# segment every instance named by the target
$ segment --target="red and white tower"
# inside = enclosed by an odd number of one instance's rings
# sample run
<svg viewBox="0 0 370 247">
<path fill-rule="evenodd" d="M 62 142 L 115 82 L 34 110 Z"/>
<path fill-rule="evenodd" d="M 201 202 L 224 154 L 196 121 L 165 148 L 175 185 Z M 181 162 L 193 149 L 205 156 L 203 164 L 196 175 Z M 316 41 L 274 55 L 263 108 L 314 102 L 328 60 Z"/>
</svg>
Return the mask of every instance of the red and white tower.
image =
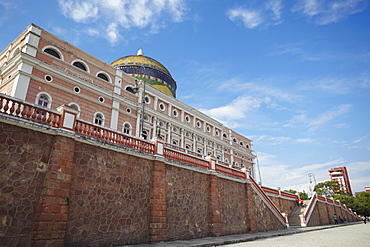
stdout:
<svg viewBox="0 0 370 247">
<path fill-rule="evenodd" d="M 331 181 L 336 181 L 339 183 L 341 191 L 345 191 L 351 194 L 352 194 L 352 191 L 350 183 L 349 178 L 346 167 L 336 167 L 328 170 L 329 172 L 330 177 Z"/>
</svg>

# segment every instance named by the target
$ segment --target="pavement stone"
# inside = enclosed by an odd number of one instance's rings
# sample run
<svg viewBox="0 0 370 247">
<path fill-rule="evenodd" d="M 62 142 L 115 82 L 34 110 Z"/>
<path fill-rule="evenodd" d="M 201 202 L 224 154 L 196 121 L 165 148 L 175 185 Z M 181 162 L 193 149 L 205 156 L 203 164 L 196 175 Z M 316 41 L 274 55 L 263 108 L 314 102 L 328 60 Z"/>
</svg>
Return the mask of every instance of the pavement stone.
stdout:
<svg viewBox="0 0 370 247">
<path fill-rule="evenodd" d="M 117 246 L 118 247 L 211 247 L 237 243 L 252 241 L 259 239 L 286 235 L 297 234 L 312 231 L 316 231 L 331 228 L 338 227 L 342 227 L 355 224 L 361 224 L 362 220 L 358 222 L 354 222 L 342 224 L 334 225 L 328 225 L 307 227 L 293 228 L 289 228 L 281 230 L 264 232 L 253 233 L 249 233 L 234 235 L 229 235 L 218 237 L 209 237 L 197 239 L 181 240 L 152 244 L 127 245 Z"/>
</svg>

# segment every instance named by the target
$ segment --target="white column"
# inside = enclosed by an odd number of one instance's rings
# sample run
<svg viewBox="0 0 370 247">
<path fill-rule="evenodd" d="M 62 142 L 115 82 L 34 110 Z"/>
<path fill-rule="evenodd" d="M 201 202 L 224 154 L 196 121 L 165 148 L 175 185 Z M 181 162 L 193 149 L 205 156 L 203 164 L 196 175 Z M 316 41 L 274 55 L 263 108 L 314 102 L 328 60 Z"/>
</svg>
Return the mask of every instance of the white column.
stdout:
<svg viewBox="0 0 370 247">
<path fill-rule="evenodd" d="M 141 114 L 141 110 L 140 108 L 137 112 L 136 127 L 136 132 L 135 136 L 138 137 L 140 137 L 140 130 Z"/>
<path fill-rule="evenodd" d="M 168 104 L 168 116 L 170 116 L 171 118 L 172 105 Z"/>
<path fill-rule="evenodd" d="M 157 119 L 155 116 L 154 118 L 152 132 L 152 138 L 156 138 L 157 136 Z"/>
<path fill-rule="evenodd" d="M 167 134 L 168 132 L 167 138 L 167 142 L 171 144 L 172 144 L 171 139 L 172 124 L 170 123 L 168 123 L 168 127 Z"/>
<path fill-rule="evenodd" d="M 184 134 L 185 130 L 181 128 L 180 130 L 181 136 L 180 147 L 183 148 L 184 148 Z"/>
</svg>

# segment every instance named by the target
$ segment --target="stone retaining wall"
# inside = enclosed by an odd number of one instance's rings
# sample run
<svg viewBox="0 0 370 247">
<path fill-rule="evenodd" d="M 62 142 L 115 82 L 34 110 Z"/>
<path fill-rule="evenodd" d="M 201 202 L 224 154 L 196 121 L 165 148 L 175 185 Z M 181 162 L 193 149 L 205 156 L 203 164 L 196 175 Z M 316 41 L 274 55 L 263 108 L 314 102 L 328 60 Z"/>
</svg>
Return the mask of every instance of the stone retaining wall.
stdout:
<svg viewBox="0 0 370 247">
<path fill-rule="evenodd" d="M 0 122 L 0 242 L 2 246 L 102 246 L 150 243 L 180 239 L 186 239 L 283 229 L 287 228 L 247 180 L 234 178 L 214 172 L 178 163 L 171 162 L 160 157 L 132 151 L 109 144 L 82 139 L 78 136 L 68 132 L 37 126 L 19 126 Z M 317 220 L 325 214 L 324 204 L 313 216 L 312 224 L 326 222 Z M 290 203 L 280 200 L 277 204 L 282 209 L 290 207 Z"/>
<path fill-rule="evenodd" d="M 351 222 L 358 221 L 358 219 L 338 205 L 335 205 L 321 201 L 317 201 L 316 205 L 312 212 L 311 216 L 308 221 L 307 226 L 314 226 L 321 225 L 334 224 L 333 214 L 334 215 L 335 214 L 339 217 L 343 218 L 346 217 L 346 222 Z"/>
</svg>

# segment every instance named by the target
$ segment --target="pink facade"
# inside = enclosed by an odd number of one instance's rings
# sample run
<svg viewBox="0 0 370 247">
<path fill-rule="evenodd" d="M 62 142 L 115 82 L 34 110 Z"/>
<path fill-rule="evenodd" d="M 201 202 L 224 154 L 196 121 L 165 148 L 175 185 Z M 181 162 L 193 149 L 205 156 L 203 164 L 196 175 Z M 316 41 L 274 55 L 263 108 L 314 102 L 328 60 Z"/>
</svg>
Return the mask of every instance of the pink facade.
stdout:
<svg viewBox="0 0 370 247">
<path fill-rule="evenodd" d="M 213 156 L 219 164 L 241 168 L 248 168 L 253 175 L 253 163 L 254 157 L 252 141 L 228 128 L 221 123 L 211 118 L 165 93 L 125 73 L 121 70 L 89 54 L 51 34 L 36 25 L 32 24 L 0 54 L 1 79 L 0 93 L 11 96 L 30 103 L 43 106 L 55 111 L 60 105 L 69 105 L 78 110 L 77 118 L 81 120 L 105 127 L 136 137 L 144 136 L 148 140 L 157 137 L 160 128 L 160 138 L 175 149 L 200 157 Z M 131 92 L 136 89 L 135 93 Z"/>
</svg>

